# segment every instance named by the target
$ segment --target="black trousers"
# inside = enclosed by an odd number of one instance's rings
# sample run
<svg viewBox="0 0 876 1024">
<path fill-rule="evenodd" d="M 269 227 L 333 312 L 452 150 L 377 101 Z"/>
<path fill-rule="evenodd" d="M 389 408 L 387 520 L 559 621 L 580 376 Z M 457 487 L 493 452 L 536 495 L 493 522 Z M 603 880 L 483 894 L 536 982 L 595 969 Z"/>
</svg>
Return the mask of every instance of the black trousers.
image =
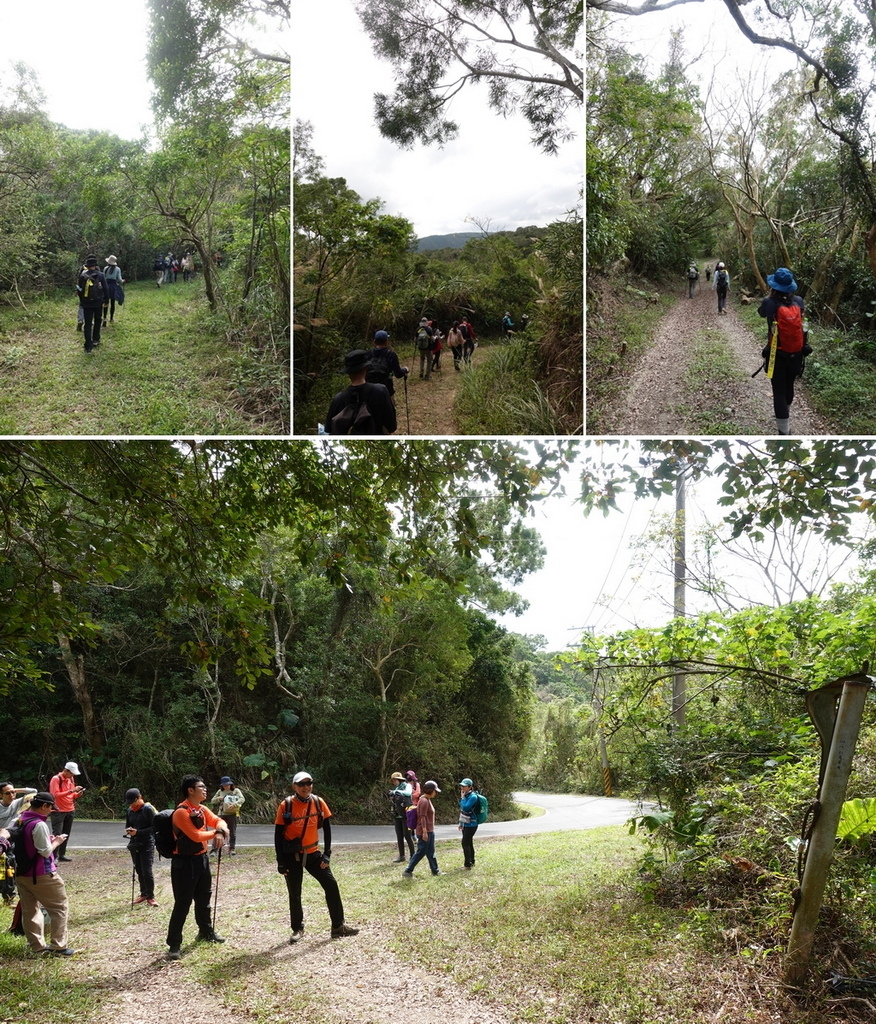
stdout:
<svg viewBox="0 0 876 1024">
<path fill-rule="evenodd" d="M 332 875 L 330 866 L 321 867 L 322 856 L 319 850 L 305 855 L 304 860 L 294 860 L 284 875 L 289 896 L 290 924 L 293 931 L 297 931 L 303 926 L 304 918 L 301 895 L 304 868 L 323 888 L 333 929 L 339 927 L 344 923 L 344 911 L 336 879 Z"/>
<path fill-rule="evenodd" d="M 74 818 L 74 812 L 61 812 L 55 811 L 50 814 L 53 835 L 58 835 L 66 833 L 69 837 L 72 831 L 72 826 Z M 66 840 L 56 849 L 56 856 L 61 857 L 66 856 L 68 840 Z"/>
<path fill-rule="evenodd" d="M 463 826 L 461 831 L 462 837 L 461 841 L 464 857 L 464 864 L 466 867 L 473 866 L 475 862 L 474 841 L 474 836 L 478 828 L 477 824 L 472 826 Z"/>
<path fill-rule="evenodd" d="M 408 857 L 413 855 L 415 848 L 413 837 L 411 832 L 407 827 L 405 818 L 394 817 L 394 821 L 399 857 L 404 859 L 405 855 L 405 841 L 407 842 L 408 850 Z"/>
<path fill-rule="evenodd" d="M 153 864 L 155 848 L 153 842 L 140 846 L 128 846 L 131 855 L 134 869 L 139 882 L 139 894 L 149 899 L 154 898 L 154 887 Z"/>
<path fill-rule="evenodd" d="M 774 407 L 774 414 L 777 419 L 787 419 L 790 415 L 790 407 L 794 398 L 794 383 L 801 371 L 802 363 L 802 357 L 796 354 L 792 355 L 778 351 L 776 355 L 773 377 L 771 379 Z"/>
<path fill-rule="evenodd" d="M 179 948 L 182 943 L 184 925 L 193 902 L 195 909 L 195 918 L 200 933 L 206 934 L 212 930 L 210 907 L 212 892 L 212 880 L 208 854 L 193 855 L 173 855 L 171 862 L 171 880 L 174 902 L 167 933 L 167 945 L 171 948 Z"/>
<path fill-rule="evenodd" d="M 221 815 L 222 820 L 228 825 L 229 833 L 229 852 L 234 852 L 236 849 L 236 835 L 238 819 L 238 815 L 234 814 L 235 815 Z"/>
<path fill-rule="evenodd" d="M 85 351 L 91 351 L 94 345 L 100 342 L 100 334 L 102 311 L 102 305 L 94 306 L 83 305 L 84 325 L 84 345 Z"/>
</svg>

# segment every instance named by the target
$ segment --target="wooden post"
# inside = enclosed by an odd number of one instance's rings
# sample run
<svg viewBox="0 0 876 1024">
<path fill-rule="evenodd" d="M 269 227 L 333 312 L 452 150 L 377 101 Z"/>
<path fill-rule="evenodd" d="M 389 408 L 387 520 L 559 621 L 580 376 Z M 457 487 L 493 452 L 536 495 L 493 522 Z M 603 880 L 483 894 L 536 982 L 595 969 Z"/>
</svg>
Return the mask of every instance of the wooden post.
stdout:
<svg viewBox="0 0 876 1024">
<path fill-rule="evenodd" d="M 833 858 L 837 831 L 858 736 L 866 697 L 873 680 L 863 675 L 844 679 L 819 795 L 820 810 L 812 830 L 800 892 L 800 900 L 793 920 L 786 959 L 784 981 L 788 986 L 799 987 L 805 980 L 808 972 L 814 936 L 830 865 Z"/>
</svg>

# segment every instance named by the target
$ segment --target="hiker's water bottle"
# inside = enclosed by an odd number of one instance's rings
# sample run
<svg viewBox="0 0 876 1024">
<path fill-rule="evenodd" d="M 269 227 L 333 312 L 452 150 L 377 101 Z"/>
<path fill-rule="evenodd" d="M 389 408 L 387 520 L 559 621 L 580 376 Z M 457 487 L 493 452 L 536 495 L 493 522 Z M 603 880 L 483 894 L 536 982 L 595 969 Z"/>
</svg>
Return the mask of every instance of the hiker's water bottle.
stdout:
<svg viewBox="0 0 876 1024">
<path fill-rule="evenodd" d="M 804 344 L 808 341 L 809 328 L 809 323 L 808 319 L 804 315 L 802 322 L 802 328 L 804 336 Z"/>
</svg>

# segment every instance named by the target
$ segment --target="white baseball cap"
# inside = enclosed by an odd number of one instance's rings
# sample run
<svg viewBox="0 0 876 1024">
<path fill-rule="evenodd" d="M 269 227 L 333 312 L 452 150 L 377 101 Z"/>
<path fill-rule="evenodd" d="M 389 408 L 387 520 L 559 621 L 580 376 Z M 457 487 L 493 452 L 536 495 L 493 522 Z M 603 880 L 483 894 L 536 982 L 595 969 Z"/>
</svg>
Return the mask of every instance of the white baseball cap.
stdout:
<svg viewBox="0 0 876 1024">
<path fill-rule="evenodd" d="M 305 771 L 297 773 L 292 779 L 293 784 L 299 784 L 303 782 L 312 782 L 313 780 L 311 774 Z"/>
<path fill-rule="evenodd" d="M 64 765 L 64 769 L 68 771 L 77 776 L 81 774 L 77 762 L 69 761 Z"/>
</svg>

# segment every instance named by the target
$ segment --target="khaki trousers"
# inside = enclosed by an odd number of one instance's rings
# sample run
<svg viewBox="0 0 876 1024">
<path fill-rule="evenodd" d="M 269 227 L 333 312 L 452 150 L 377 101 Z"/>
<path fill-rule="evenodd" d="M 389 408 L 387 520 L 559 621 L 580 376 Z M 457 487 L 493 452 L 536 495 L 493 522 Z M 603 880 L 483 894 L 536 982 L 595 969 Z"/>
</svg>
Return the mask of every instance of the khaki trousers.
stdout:
<svg viewBox="0 0 876 1024">
<path fill-rule="evenodd" d="M 32 875 L 17 875 L 16 879 L 22 910 L 22 924 L 31 950 L 36 951 L 42 950 L 47 944 L 44 939 L 43 918 L 40 906 L 44 907 L 50 918 L 51 940 L 49 949 L 67 949 L 68 900 L 64 883 L 59 874 L 49 875 L 37 875 L 35 883 Z"/>
</svg>

